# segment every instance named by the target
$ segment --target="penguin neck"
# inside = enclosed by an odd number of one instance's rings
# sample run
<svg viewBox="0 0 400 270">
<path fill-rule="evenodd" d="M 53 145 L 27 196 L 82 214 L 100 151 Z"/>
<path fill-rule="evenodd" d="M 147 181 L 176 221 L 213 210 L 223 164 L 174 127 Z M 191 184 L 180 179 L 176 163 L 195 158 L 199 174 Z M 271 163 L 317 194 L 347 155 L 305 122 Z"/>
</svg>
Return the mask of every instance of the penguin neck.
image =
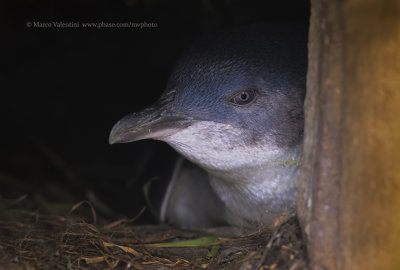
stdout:
<svg viewBox="0 0 400 270">
<path fill-rule="evenodd" d="M 299 145 L 292 149 L 284 151 L 270 160 L 250 166 L 227 170 L 206 169 L 210 176 L 210 182 L 212 187 L 231 212 L 245 220 L 252 222 L 256 220 L 262 223 L 270 223 L 275 218 L 274 213 L 283 213 L 287 212 L 293 208 L 295 204 L 297 195 L 299 172 L 302 145 Z"/>
<path fill-rule="evenodd" d="M 287 175 L 291 171 L 295 171 L 299 169 L 301 163 L 302 143 L 293 148 L 278 151 L 272 155 L 268 155 L 267 158 L 259 158 L 256 162 L 252 161 L 244 165 L 236 167 L 231 167 L 228 169 L 221 169 L 217 168 L 203 167 L 213 178 L 218 179 L 231 185 L 249 185 L 272 184 L 278 180 L 276 179 L 283 175 Z M 284 181 L 286 180 L 282 179 L 280 180 Z"/>
</svg>

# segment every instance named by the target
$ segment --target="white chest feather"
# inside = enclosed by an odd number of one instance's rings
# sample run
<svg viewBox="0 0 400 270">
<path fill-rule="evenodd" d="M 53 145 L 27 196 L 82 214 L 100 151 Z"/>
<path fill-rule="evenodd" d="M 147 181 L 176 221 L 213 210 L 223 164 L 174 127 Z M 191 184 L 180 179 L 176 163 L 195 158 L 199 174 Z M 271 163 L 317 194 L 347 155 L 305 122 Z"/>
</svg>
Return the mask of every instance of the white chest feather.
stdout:
<svg viewBox="0 0 400 270">
<path fill-rule="evenodd" d="M 209 172 L 212 186 L 233 215 L 251 222 L 261 222 L 270 223 L 273 215 L 284 212 L 294 206 L 297 192 L 297 182 L 299 171 L 298 167 L 301 154 L 301 145 L 293 149 L 283 149 L 273 145 L 266 140 L 258 144 L 248 145 L 244 131 L 230 125 L 204 121 L 200 121 L 164 139 L 168 143 L 184 156 Z"/>
</svg>

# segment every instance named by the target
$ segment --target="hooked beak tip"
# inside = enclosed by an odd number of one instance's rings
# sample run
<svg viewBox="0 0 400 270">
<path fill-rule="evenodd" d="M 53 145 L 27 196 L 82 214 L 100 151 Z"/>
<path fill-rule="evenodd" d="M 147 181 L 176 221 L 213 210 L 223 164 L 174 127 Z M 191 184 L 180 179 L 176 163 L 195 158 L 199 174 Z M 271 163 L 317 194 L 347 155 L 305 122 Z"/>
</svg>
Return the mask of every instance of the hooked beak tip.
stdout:
<svg viewBox="0 0 400 270">
<path fill-rule="evenodd" d="M 114 125 L 110 132 L 110 134 L 108 140 L 108 141 L 110 145 L 118 143 L 125 142 L 124 138 L 125 136 L 128 132 L 128 130 L 124 124 L 124 118 L 123 118 Z"/>
<path fill-rule="evenodd" d="M 112 145 L 118 142 L 116 141 L 118 140 L 116 140 L 112 137 L 110 135 L 108 141 L 110 145 Z"/>
<path fill-rule="evenodd" d="M 119 139 L 118 141 L 118 137 L 115 131 L 115 127 L 119 124 L 117 123 L 112 129 L 109 136 L 108 141 L 110 145 L 117 143 L 118 143 Z"/>
</svg>

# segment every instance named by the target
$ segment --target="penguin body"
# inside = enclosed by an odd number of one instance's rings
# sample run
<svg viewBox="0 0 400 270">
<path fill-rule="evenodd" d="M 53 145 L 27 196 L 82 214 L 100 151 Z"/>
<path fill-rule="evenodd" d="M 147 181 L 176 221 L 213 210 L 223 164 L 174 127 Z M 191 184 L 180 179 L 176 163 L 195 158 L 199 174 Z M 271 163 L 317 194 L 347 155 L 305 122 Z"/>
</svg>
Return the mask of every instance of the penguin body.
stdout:
<svg viewBox="0 0 400 270">
<path fill-rule="evenodd" d="M 110 135 L 110 142 L 128 142 L 147 138 L 165 141 L 190 162 L 184 162 L 176 168 L 176 173 L 163 204 L 162 216 L 184 227 L 193 228 L 224 224 L 239 226 L 249 226 L 272 223 L 275 217 L 282 215 L 294 208 L 296 201 L 303 132 L 303 108 L 307 62 L 307 35 L 304 28 L 286 24 L 270 24 L 246 26 L 212 35 L 197 42 L 178 62 L 159 101 L 151 107 L 123 118 L 114 127 Z"/>
</svg>

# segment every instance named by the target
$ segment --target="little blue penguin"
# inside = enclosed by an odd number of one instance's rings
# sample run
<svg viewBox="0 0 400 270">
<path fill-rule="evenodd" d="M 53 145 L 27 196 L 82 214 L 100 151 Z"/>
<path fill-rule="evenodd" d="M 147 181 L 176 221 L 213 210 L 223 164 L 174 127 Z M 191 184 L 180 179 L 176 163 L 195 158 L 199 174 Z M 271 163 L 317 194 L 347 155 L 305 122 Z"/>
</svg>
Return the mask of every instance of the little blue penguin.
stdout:
<svg viewBox="0 0 400 270">
<path fill-rule="evenodd" d="M 307 30 L 301 26 L 279 23 L 250 25 L 229 29 L 212 34 L 197 41 L 178 61 L 169 78 L 165 91 L 153 106 L 124 117 L 112 129 L 109 139 L 109 143 L 123 143 L 146 139 L 154 139 L 166 142 L 185 158 L 177 163 L 172 181 L 169 186 L 161 208 L 161 218 L 185 228 L 197 228 L 224 225 L 249 227 L 261 225 L 271 225 L 275 219 L 292 211 L 296 202 L 299 171 L 302 149 L 304 119 L 303 112 L 307 63 Z"/>
</svg>

